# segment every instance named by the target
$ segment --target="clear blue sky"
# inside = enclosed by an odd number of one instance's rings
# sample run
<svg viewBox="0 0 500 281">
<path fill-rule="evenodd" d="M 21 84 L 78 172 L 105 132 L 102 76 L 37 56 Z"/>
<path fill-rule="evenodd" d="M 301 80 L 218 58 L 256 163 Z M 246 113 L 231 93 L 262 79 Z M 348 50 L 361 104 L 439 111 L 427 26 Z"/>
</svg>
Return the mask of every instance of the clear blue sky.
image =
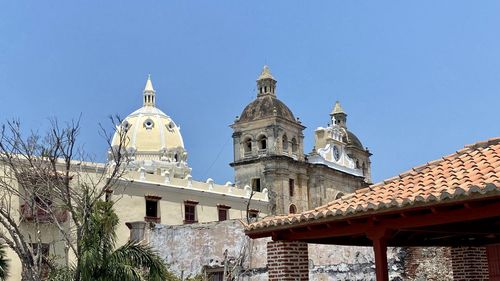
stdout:
<svg viewBox="0 0 500 281">
<path fill-rule="evenodd" d="M 105 141 L 97 134 L 99 121 L 106 124 L 108 115 L 117 114 L 124 117 L 142 105 L 141 96 L 147 74 L 151 72 L 157 93 L 157 105 L 180 125 L 195 179 L 211 177 L 220 182 L 233 179 L 232 169 L 227 165 L 232 159 L 231 122 L 255 96 L 255 81 L 263 65 L 267 62 L 278 81 L 277 94 L 306 125 L 305 138 L 306 153 L 312 150 L 314 128 L 326 125 L 334 102 L 339 99 L 348 114 L 348 126 L 372 152 L 373 179 L 377 181 L 396 175 L 412 167 L 451 153 L 467 144 L 500 135 L 500 1 L 218 1 L 3 1 L 0 5 L 0 121 L 19 117 L 27 129 L 37 129 L 52 116 L 67 121 L 82 114 L 81 144 L 98 158 L 105 159 Z"/>
</svg>

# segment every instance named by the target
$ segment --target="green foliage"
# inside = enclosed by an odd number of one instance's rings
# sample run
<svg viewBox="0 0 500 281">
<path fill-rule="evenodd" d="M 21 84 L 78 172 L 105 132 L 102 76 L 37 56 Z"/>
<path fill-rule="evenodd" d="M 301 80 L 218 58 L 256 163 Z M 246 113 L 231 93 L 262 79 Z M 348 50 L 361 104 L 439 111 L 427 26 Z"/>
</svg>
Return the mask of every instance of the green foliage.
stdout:
<svg viewBox="0 0 500 281">
<path fill-rule="evenodd" d="M 7 258 L 6 257 L 7 255 L 6 250 L 6 246 L 7 245 L 3 244 L 1 245 L 0 246 L 0 280 L 6 280 L 8 276 L 9 266 L 9 262 Z"/>
<path fill-rule="evenodd" d="M 154 281 L 167 280 L 171 277 L 163 261 L 151 247 L 140 242 L 130 241 L 115 250 L 116 234 L 116 228 L 119 222 L 117 215 L 113 211 L 113 202 L 98 201 L 92 210 L 90 220 L 82 238 L 78 243 L 82 250 L 78 265 L 80 274 L 79 281 L 109 281 L 113 280 L 126 281 L 140 281 L 147 280 Z M 74 272 L 76 267 L 57 269 L 51 273 L 49 280 L 56 281 L 60 281 L 75 280 Z"/>
</svg>

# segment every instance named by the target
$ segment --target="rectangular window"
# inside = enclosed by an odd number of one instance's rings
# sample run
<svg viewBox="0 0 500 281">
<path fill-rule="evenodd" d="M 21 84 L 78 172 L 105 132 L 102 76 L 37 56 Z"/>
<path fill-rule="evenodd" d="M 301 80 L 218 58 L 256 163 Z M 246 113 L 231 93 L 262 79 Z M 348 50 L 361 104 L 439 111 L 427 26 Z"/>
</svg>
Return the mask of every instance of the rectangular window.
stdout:
<svg viewBox="0 0 500 281">
<path fill-rule="evenodd" d="M 197 201 L 187 200 L 185 201 L 184 202 L 184 223 L 187 224 L 193 223 L 197 223 L 196 216 L 196 206 L 198 203 Z"/>
<path fill-rule="evenodd" d="M 218 212 L 218 219 L 219 221 L 223 221 L 227 220 L 228 215 L 227 217 L 228 210 L 226 209 L 220 209 L 219 207 Z"/>
<path fill-rule="evenodd" d="M 289 196 L 292 197 L 294 196 L 294 179 L 289 179 Z"/>
<path fill-rule="evenodd" d="M 158 217 L 158 201 L 146 200 L 146 216 L 149 217 Z"/>
<path fill-rule="evenodd" d="M 229 219 L 229 210 L 231 207 L 226 205 L 220 204 L 218 206 L 217 204 L 218 210 L 218 220 L 220 221 L 224 221 Z"/>
<path fill-rule="evenodd" d="M 261 185 L 260 178 L 256 178 L 252 179 L 252 190 L 255 191 L 260 192 L 261 190 Z"/>
<path fill-rule="evenodd" d="M 144 220 L 148 222 L 152 222 L 159 223 L 161 222 L 161 219 L 159 210 L 158 205 L 159 207 L 159 200 L 161 200 L 161 196 L 151 195 L 146 195 L 145 198 L 145 215 Z"/>
</svg>

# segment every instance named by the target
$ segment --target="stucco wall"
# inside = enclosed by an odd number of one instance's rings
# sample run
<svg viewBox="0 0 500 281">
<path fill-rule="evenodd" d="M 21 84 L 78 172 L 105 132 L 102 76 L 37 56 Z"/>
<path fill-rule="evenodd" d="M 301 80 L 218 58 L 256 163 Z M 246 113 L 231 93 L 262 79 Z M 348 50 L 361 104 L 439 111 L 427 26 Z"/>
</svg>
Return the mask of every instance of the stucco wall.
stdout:
<svg viewBox="0 0 500 281">
<path fill-rule="evenodd" d="M 267 238 L 252 240 L 245 236 L 240 221 L 230 221 L 178 226 L 157 225 L 148 231 L 147 238 L 153 247 L 157 250 L 167 263 L 172 271 L 179 276 L 191 276 L 201 273 L 204 266 L 214 267 L 223 266 L 224 252 L 227 248 L 229 257 L 238 257 L 243 250 L 245 256 L 242 271 L 242 280 L 249 280 L 256 281 L 267 280 L 267 243 L 271 240 Z M 375 280 L 374 272 L 373 251 L 368 247 L 354 247 L 310 244 L 308 247 L 310 280 Z M 391 280 L 401 280 L 404 272 L 404 250 L 397 248 L 391 248 L 388 252 L 390 274 Z"/>
</svg>

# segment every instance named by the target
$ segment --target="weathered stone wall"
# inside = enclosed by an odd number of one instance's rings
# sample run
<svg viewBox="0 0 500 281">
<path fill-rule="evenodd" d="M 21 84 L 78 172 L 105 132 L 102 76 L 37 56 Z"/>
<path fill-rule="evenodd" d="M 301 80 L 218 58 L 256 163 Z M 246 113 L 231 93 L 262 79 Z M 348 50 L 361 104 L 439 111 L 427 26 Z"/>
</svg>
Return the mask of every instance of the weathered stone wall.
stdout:
<svg viewBox="0 0 500 281">
<path fill-rule="evenodd" d="M 244 235 L 243 227 L 239 221 L 229 220 L 230 221 L 174 226 L 156 225 L 149 230 L 148 237 L 151 246 L 159 252 L 161 256 L 166 262 L 170 266 L 170 270 L 179 276 L 194 276 L 201 273 L 205 266 L 211 268 L 224 266 L 224 252 L 227 248 L 227 255 L 231 260 L 242 256 L 243 266 L 241 273 L 246 279 L 255 276 L 255 280 L 266 280 L 267 273 L 266 264 L 266 244 L 270 239 L 263 239 L 253 240 Z M 262 275 L 264 278 L 257 278 Z"/>
<path fill-rule="evenodd" d="M 148 231 L 147 237 L 154 248 L 159 251 L 161 256 L 169 265 L 171 270 L 179 276 L 193 276 L 202 272 L 203 266 L 214 267 L 222 267 L 224 260 L 224 251 L 228 249 L 228 256 L 232 258 L 243 256 L 243 265 L 240 271 L 240 280 L 251 281 L 261 281 L 268 280 L 267 263 L 267 243 L 271 240 L 267 238 L 252 240 L 245 236 L 241 222 L 233 221 L 174 226 L 157 225 Z M 369 247 L 356 247 L 308 244 L 309 258 L 309 280 L 375 280 L 373 250 Z M 388 253 L 390 273 L 391 280 L 403 280 L 404 265 L 403 263 L 404 251 L 398 248 L 390 248 Z"/>
<path fill-rule="evenodd" d="M 371 247 L 357 247 L 349 246 L 327 245 L 309 244 L 309 252 L 311 280 L 339 280 L 343 281 L 352 280 L 375 280 L 375 273 L 374 254 Z M 404 272 L 404 260 L 405 252 L 398 248 L 388 248 L 388 258 L 389 276 L 391 280 L 403 280 Z"/>
</svg>

